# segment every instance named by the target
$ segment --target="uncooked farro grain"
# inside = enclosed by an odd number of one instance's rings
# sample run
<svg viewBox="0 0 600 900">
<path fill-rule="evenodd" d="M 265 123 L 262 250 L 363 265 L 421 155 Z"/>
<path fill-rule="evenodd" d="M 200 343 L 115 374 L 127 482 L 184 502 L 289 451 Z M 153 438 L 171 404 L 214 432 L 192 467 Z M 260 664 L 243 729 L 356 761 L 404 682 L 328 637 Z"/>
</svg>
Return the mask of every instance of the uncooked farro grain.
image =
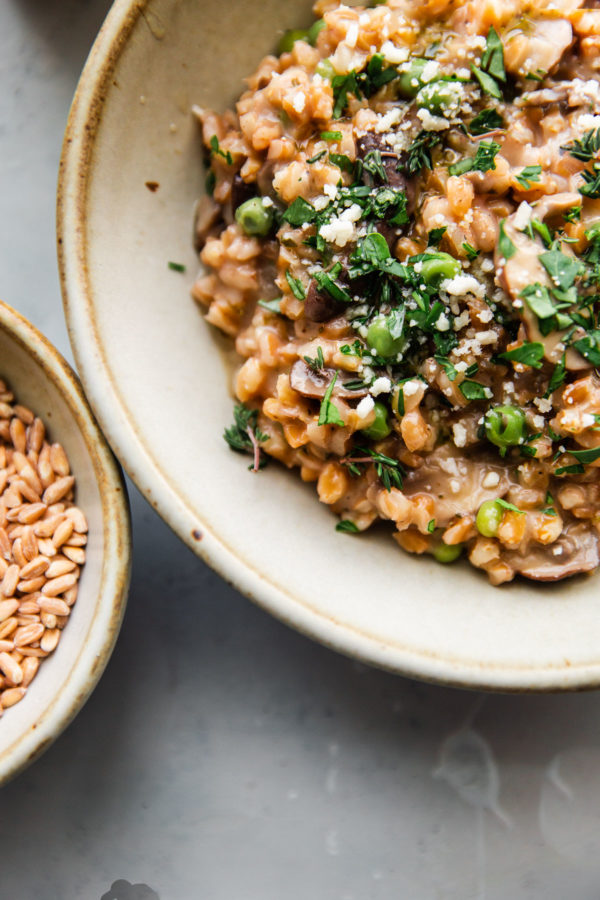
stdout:
<svg viewBox="0 0 600 900">
<path fill-rule="evenodd" d="M 72 503 L 75 481 L 66 453 L 60 444 L 48 442 L 44 423 L 28 408 L 14 403 L 14 396 L 0 379 L 0 673 L 0 713 L 20 701 L 37 673 L 41 661 L 55 649 L 77 598 L 80 571 L 85 559 L 88 526 L 83 512 Z"/>
</svg>

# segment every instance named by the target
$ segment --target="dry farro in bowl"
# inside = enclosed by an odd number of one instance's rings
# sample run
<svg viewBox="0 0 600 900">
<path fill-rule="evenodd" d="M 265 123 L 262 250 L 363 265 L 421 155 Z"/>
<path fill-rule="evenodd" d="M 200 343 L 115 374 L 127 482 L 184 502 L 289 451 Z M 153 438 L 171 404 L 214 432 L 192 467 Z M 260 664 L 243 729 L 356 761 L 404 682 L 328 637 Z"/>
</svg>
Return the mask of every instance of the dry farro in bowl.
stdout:
<svg viewBox="0 0 600 900">
<path fill-rule="evenodd" d="M 28 322 L 5 304 L 0 304 L 0 653 L 0 784 L 37 757 L 58 735 L 84 703 L 101 674 L 115 641 L 124 607 L 129 567 L 129 530 L 127 504 L 120 473 L 93 420 L 78 383 L 67 363 Z"/>
<path fill-rule="evenodd" d="M 600 685 L 600 634 L 596 579 L 584 575 L 544 584 L 517 576 L 500 590 L 465 560 L 447 568 L 427 554 L 400 553 L 391 522 L 376 523 L 357 537 L 337 532 L 329 504 L 315 503 L 315 485 L 274 464 L 256 476 L 246 470 L 255 461 L 227 451 L 222 430 L 229 425 L 239 359 L 232 340 L 207 324 L 189 295 L 198 261 L 190 239 L 191 208 L 204 189 L 203 146 L 193 109 L 233 110 L 247 77 L 264 57 L 273 57 L 273 70 L 281 64 L 277 43 L 287 29 L 310 28 L 315 19 L 310 0 L 289 4 L 266 0 L 259 7 L 250 0 L 231 0 L 225 16 L 218 0 L 184 5 L 176 0 L 116 1 L 89 57 L 71 111 L 61 166 L 58 225 L 61 280 L 72 346 L 88 398 L 115 452 L 147 499 L 190 548 L 245 594 L 289 625 L 339 651 L 393 671 L 450 684 L 501 690 L 566 690 Z M 488 443 L 489 463 L 502 472 L 505 462 L 495 444 Z M 287 280 L 278 292 L 259 296 L 267 302 L 292 292 Z M 323 398 L 306 398 L 311 415 L 317 415 Z M 248 277 L 247 261 L 224 269 Z M 257 401 L 247 400 L 248 414 L 264 415 Z M 333 398 L 341 413 L 357 401 Z M 485 4 L 481 8 L 501 15 L 505 4 Z M 272 318 L 274 332 L 290 323 L 282 316 Z M 324 31 L 304 52 L 320 51 Z M 446 242 L 431 250 L 454 254 Z M 304 354 L 318 363 L 318 346 Z M 481 140 L 500 144 L 500 137 L 483 135 Z M 389 409 L 388 424 L 397 425 L 395 412 Z M 373 98 L 359 98 L 367 112 Z M 492 18 L 480 35 L 485 44 Z M 217 268 L 203 267 L 202 276 L 217 272 Z M 278 273 L 274 260 L 271 288 Z M 224 120 L 237 127 L 232 113 Z"/>
<path fill-rule="evenodd" d="M 234 109 L 222 115 L 197 107 L 209 169 L 207 194 L 199 201 L 195 240 L 205 268 L 192 289 L 209 322 L 231 338 L 244 361 L 235 376 L 236 422 L 224 435 L 232 448 L 253 455 L 255 471 L 272 456 L 316 486 L 319 499 L 339 515 L 337 530 L 356 535 L 382 520 L 393 523 L 400 548 L 448 564 L 464 555 L 496 585 L 521 577 L 552 582 L 598 568 L 600 516 L 600 304 L 600 82 L 599 75 L 600 9 L 586 9 L 582 0 L 497 3 L 393 0 L 365 8 L 318 0 L 312 27 L 284 33 L 277 54 L 263 58 Z"/>
</svg>

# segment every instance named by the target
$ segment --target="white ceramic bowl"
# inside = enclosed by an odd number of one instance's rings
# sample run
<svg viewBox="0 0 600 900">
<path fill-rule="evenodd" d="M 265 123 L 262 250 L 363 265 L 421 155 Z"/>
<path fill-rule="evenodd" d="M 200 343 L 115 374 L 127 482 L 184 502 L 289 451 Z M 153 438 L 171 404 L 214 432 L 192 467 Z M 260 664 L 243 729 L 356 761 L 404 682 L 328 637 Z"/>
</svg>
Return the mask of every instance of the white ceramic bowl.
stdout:
<svg viewBox="0 0 600 900">
<path fill-rule="evenodd" d="M 86 514 L 89 526 L 87 557 L 80 580 L 78 598 L 57 648 L 42 664 L 22 701 L 5 712 L 0 722 L 0 785 L 39 756 L 64 729 L 84 704 L 100 677 L 111 654 L 120 626 L 125 606 L 130 564 L 130 535 L 127 497 L 120 471 L 94 420 L 75 374 L 55 348 L 29 323 L 7 305 L 0 303 L 0 377 L 6 380 L 18 401 L 36 412 L 44 422 L 50 437 L 64 446 L 76 479 L 76 502 Z"/>
<path fill-rule="evenodd" d="M 600 623 L 597 578 L 582 578 L 550 587 L 520 582 L 498 589 L 464 563 L 447 569 L 428 560 L 402 554 L 384 529 L 356 538 L 335 533 L 333 516 L 316 500 L 314 489 L 275 465 L 256 476 L 248 473 L 245 460 L 230 452 L 222 441 L 222 428 L 231 421 L 232 402 L 223 347 L 188 295 L 197 264 L 191 245 L 193 203 L 203 189 L 199 134 L 190 114 L 191 104 L 221 108 L 233 101 L 242 89 L 242 79 L 275 44 L 281 29 L 311 22 L 309 0 L 292 3 L 206 0 L 117 0 L 92 50 L 77 91 L 66 134 L 60 179 L 58 225 L 64 300 L 72 344 L 86 392 L 112 447 L 140 489 L 183 540 L 238 588 L 290 625 L 341 651 L 390 670 L 451 684 L 502 690 L 543 690 L 591 687 L 600 684 Z M 185 276 L 167 270 L 168 259 L 187 264 Z M 145 182 L 160 185 L 153 193 Z"/>
</svg>

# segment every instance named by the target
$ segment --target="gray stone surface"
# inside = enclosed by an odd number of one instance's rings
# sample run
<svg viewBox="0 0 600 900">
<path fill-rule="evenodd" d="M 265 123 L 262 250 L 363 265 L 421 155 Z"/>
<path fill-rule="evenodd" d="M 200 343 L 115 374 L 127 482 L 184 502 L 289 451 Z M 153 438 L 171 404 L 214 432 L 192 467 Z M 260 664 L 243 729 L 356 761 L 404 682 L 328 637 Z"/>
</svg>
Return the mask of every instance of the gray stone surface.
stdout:
<svg viewBox="0 0 600 900">
<path fill-rule="evenodd" d="M 232 590 L 183 547 L 132 488 L 131 493 L 135 539 L 133 582 L 124 628 L 104 678 L 78 718 L 41 760 L 0 792 L 0 899 L 25 900 L 399 900 L 596 900 L 600 895 L 600 713 L 598 696 L 488 697 L 423 685 L 374 671 L 332 653 L 283 627 Z M 30 318 L 68 355 L 54 252 L 54 196 L 61 137 L 78 73 L 108 5 L 105 0 L 2 0 L 0 7 L 0 296 Z"/>
</svg>

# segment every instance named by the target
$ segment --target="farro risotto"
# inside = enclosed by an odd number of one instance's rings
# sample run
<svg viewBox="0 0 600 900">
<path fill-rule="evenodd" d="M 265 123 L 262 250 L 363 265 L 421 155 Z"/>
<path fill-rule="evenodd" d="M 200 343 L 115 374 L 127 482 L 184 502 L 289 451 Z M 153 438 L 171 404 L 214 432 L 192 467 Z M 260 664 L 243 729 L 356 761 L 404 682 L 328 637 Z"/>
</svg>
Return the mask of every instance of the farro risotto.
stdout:
<svg viewBox="0 0 600 900">
<path fill-rule="evenodd" d="M 358 534 L 380 519 L 391 521 L 399 547 L 449 564 L 463 554 L 496 585 L 521 576 L 546 582 L 593 570 L 599 565 L 600 493 L 600 145 L 600 8 L 577 0 L 472 0 L 389 0 L 366 9 L 319 0 L 311 29 L 285 33 L 277 54 L 263 59 L 234 110 L 221 115 L 197 108 L 209 165 L 206 195 L 198 204 L 195 234 L 203 269 L 192 294 L 208 310 L 206 319 L 232 339 L 243 361 L 235 378 L 235 422 L 224 434 L 232 449 L 250 453 L 255 472 L 271 457 L 298 471 L 339 518 L 337 531 Z"/>
</svg>

